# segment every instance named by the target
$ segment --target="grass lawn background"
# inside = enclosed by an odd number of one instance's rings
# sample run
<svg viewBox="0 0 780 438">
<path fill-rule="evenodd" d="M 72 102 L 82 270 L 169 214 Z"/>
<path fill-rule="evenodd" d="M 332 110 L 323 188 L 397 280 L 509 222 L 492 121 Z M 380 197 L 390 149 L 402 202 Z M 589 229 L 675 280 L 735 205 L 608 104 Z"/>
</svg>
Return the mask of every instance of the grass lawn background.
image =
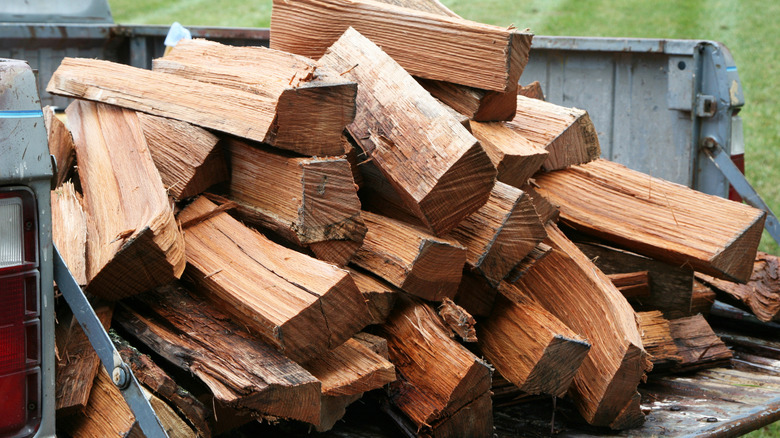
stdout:
<svg viewBox="0 0 780 438">
<path fill-rule="evenodd" d="M 746 172 L 748 179 L 776 213 L 780 213 L 780 100 L 777 95 L 780 90 L 780 52 L 777 48 L 779 37 L 775 21 L 780 14 L 780 3 L 755 0 L 692 0 L 684 1 L 662 0 L 649 2 L 645 0 L 441 0 L 450 8 L 466 19 L 503 26 L 513 24 L 519 28 L 529 27 L 536 35 L 552 35 L 700 39 L 718 40 L 730 48 L 738 67 L 746 102 L 741 114 L 743 120 L 746 155 Z M 115 21 L 124 24 L 170 24 L 174 21 L 193 26 L 267 27 L 270 23 L 271 1 L 224 0 L 217 2 L 210 0 L 109 0 Z M 780 426 L 772 426 L 748 435 L 753 438 L 780 436 Z M 780 256 L 780 248 L 765 234 L 760 249 Z"/>
</svg>

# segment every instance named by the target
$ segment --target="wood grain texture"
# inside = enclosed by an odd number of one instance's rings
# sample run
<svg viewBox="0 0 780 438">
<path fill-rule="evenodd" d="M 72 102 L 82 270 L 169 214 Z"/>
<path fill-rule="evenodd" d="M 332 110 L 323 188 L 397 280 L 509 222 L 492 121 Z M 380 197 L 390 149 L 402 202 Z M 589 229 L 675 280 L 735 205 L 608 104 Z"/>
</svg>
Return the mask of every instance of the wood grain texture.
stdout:
<svg viewBox="0 0 780 438">
<path fill-rule="evenodd" d="M 303 246 L 327 240 L 349 240 L 359 245 L 367 231 L 361 217 L 361 206 L 349 163 L 345 157 L 291 157 L 257 145 L 251 145 L 235 139 L 225 141 L 231 162 L 230 198 L 239 203 L 239 213 L 247 222 L 269 229 L 297 245 Z"/>
<path fill-rule="evenodd" d="M 440 301 L 446 297 L 452 298 L 457 291 L 466 257 L 467 249 L 453 239 L 433 236 L 421 228 L 412 226 L 396 220 L 363 211 L 363 218 L 368 230 L 362 246 L 352 260 L 354 264 L 382 278 L 391 284 L 411 294 L 416 295 L 431 301 Z"/>
<path fill-rule="evenodd" d="M 71 134 L 65 123 L 56 116 L 53 107 L 47 105 L 42 109 L 44 116 L 44 122 L 46 129 L 50 154 L 53 156 L 57 165 L 55 180 L 55 187 L 62 185 L 72 174 L 75 161 L 75 148 Z"/>
<path fill-rule="evenodd" d="M 476 322 L 472 315 L 449 298 L 445 298 L 437 309 L 438 314 L 446 326 L 451 330 L 453 334 L 460 338 L 464 342 L 477 342 L 477 337 L 475 328 Z"/>
<path fill-rule="evenodd" d="M 449 235 L 467 248 L 467 266 L 486 277 L 493 286 L 497 286 L 506 275 L 547 236 L 545 230 L 536 212 L 530 197 L 521 190 L 498 181 L 494 186 L 487 201 L 481 208 L 464 219 Z"/>
<path fill-rule="evenodd" d="M 714 332 L 703 316 L 699 314 L 694 316 L 670 320 L 670 331 L 682 360 L 674 369 L 676 372 L 690 371 L 721 366 L 728 363 L 732 357 L 731 351 Z"/>
<path fill-rule="evenodd" d="M 241 47 L 225 45 L 200 39 L 185 40 L 175 46 L 165 57 L 154 60 L 153 70 L 252 93 L 275 102 L 275 118 L 272 136 L 266 138 L 265 142 L 282 149 L 291 150 L 307 155 L 340 155 L 340 141 L 343 128 L 353 120 L 355 113 L 356 84 L 304 57 L 263 47 Z"/>
<path fill-rule="evenodd" d="M 532 268 L 538 262 L 548 255 L 552 251 L 552 247 L 542 242 L 535 247 L 532 251 L 517 264 L 507 276 L 505 280 L 510 283 L 514 283 Z"/>
<path fill-rule="evenodd" d="M 507 379 L 527 394 L 548 394 L 560 397 L 565 395 L 590 348 L 590 344 L 555 317 L 521 292 L 515 291 L 510 299 L 503 295 L 498 296 L 492 312 L 486 320 L 477 326 L 479 347 L 487 360 Z M 514 288 L 505 283 L 504 288 Z"/>
<path fill-rule="evenodd" d="M 562 220 L 577 230 L 610 241 L 639 253 L 678 266 L 684 266 L 717 277 L 743 282 L 750 276 L 765 217 L 765 212 L 749 206 L 698 192 L 687 187 L 649 176 L 603 159 L 591 163 L 537 176 L 538 192 L 560 206 Z"/>
<path fill-rule="evenodd" d="M 159 172 L 163 183 L 171 196 L 178 200 L 198 195 L 211 186 L 230 179 L 222 148 L 219 144 L 219 138 L 205 129 L 178 120 L 138 113 L 138 117 L 153 160 Z"/>
<path fill-rule="evenodd" d="M 272 242 L 260 234 L 223 212 L 186 228 L 188 275 L 212 302 L 243 322 L 254 334 L 295 360 L 305 361 L 340 345 L 365 326 L 371 318 L 362 296 L 348 272 Z M 182 223 L 208 214 L 218 206 L 201 196 L 178 215 Z"/>
<path fill-rule="evenodd" d="M 497 122 L 489 123 L 470 121 L 471 133 L 478 139 L 494 165 L 497 169 L 497 180 L 519 188 L 523 186 L 533 174 L 537 172 L 550 154 L 544 149 L 526 139 L 523 135 L 509 128 L 506 124 Z"/>
<path fill-rule="evenodd" d="M 135 111 L 84 101 L 74 101 L 66 111 L 75 142 L 80 180 L 83 188 L 84 208 L 88 222 L 88 238 L 86 242 L 88 293 L 114 300 L 129 296 L 169 282 L 181 276 L 185 263 L 183 236 L 174 219 L 172 207 L 151 157 Z"/>
<path fill-rule="evenodd" d="M 555 225 L 547 224 L 548 239 L 544 241 L 554 249 L 513 284 L 524 293 L 534 298 L 539 304 L 588 341 L 593 346 L 575 377 L 570 393 L 579 411 L 588 423 L 619 429 L 635 427 L 642 424 L 643 416 L 635 399 L 637 385 L 651 365 L 643 348 L 634 312 L 626 300 L 601 271 L 570 241 L 562 233 Z"/>
<path fill-rule="evenodd" d="M 343 344 L 319 357 L 306 362 L 302 366 L 322 383 L 322 394 L 326 396 L 352 396 L 381 387 L 396 380 L 395 367 L 390 362 L 355 339 L 349 339 Z"/>
<path fill-rule="evenodd" d="M 384 281 L 377 277 L 359 269 L 348 267 L 347 269 L 364 298 L 368 306 L 369 312 L 371 316 L 370 324 L 381 324 L 386 320 L 393 308 L 395 303 L 397 294 L 402 292 L 399 289 Z"/>
<path fill-rule="evenodd" d="M 545 99 L 542 87 L 539 81 L 534 81 L 529 84 L 525 86 L 520 85 L 518 90 L 518 94 L 524 96 L 528 98 L 533 98 L 539 100 L 545 101 Z"/>
<path fill-rule="evenodd" d="M 468 406 L 474 406 L 473 415 L 480 421 L 468 422 L 458 422 L 460 429 L 458 436 L 490 436 L 492 432 L 492 407 L 489 401 L 471 405 L 490 392 L 490 369 L 484 362 L 449 337 L 449 330 L 444 327 L 433 309 L 416 299 L 402 295 L 393 313 L 386 323 L 380 327 L 378 334 L 387 339 L 391 361 L 396 365 L 399 381 L 390 385 L 389 396 L 391 402 L 413 422 L 419 435 L 439 436 L 435 431 L 441 427 L 446 428 L 447 420 L 456 416 Z"/>
<path fill-rule="evenodd" d="M 691 297 L 690 314 L 693 315 L 700 313 L 706 317 L 710 314 L 710 311 L 718 295 L 708 286 L 699 281 L 694 278 L 693 285 L 693 289 Z"/>
<path fill-rule="evenodd" d="M 681 362 L 682 358 L 679 354 L 678 350 L 671 332 L 671 327 L 669 322 L 660 311 L 650 311 L 646 312 L 637 312 L 637 320 L 642 338 L 643 346 L 649 355 L 653 364 L 653 372 L 656 372 L 673 367 Z"/>
<path fill-rule="evenodd" d="M 621 293 L 627 298 L 643 298 L 651 296 L 652 294 L 649 282 L 649 271 L 638 271 L 636 272 L 632 272 L 616 274 L 611 274 L 607 275 L 610 280 Z"/>
<path fill-rule="evenodd" d="M 288 1 L 276 0 L 273 5 L 271 20 L 273 29 L 270 47 L 317 59 L 351 26 L 381 47 L 411 74 L 422 78 L 446 81 L 488 90 L 506 91 L 516 84 L 527 62 L 532 34 L 495 26 L 482 24 L 437 13 L 424 12 L 379 2 L 356 0 L 304 0 Z"/>
<path fill-rule="evenodd" d="M 557 223 L 560 215 L 559 206 L 554 204 L 548 198 L 541 196 L 536 190 L 537 186 L 534 179 L 530 179 L 527 184 L 519 187 L 530 196 L 538 215 L 542 223 L 546 224 L 551 221 Z"/>
<path fill-rule="evenodd" d="M 487 155 L 474 137 L 397 63 L 373 43 L 353 29 L 348 29 L 320 60 L 322 64 L 343 72 L 345 76 L 359 83 L 356 120 L 348 127 L 349 132 L 388 180 L 408 208 L 436 234 L 445 233 L 455 227 L 464 217 L 478 209 L 486 200 L 492 187 L 496 172 Z"/>
<path fill-rule="evenodd" d="M 418 82 L 432 95 L 456 111 L 469 119 L 481 122 L 510 121 L 515 117 L 517 102 L 517 86 L 511 86 L 505 91 L 497 91 L 475 88 L 443 81 L 417 78 Z"/>
<path fill-rule="evenodd" d="M 86 267 L 86 251 L 87 223 L 86 216 L 83 210 L 83 200 L 80 194 L 76 192 L 72 182 L 67 181 L 51 192 L 52 235 L 52 239 L 77 283 L 82 287 L 87 284 Z"/>
<path fill-rule="evenodd" d="M 458 287 L 458 291 L 454 299 L 455 303 L 462 307 L 473 316 L 480 317 L 487 317 L 490 313 L 493 307 L 495 299 L 498 293 L 498 289 L 492 285 L 485 277 L 466 268 L 463 273 L 461 281 Z"/>
<path fill-rule="evenodd" d="M 568 108 L 545 102 L 540 100 L 518 95 L 517 102 L 516 115 L 512 121 L 506 122 L 508 127 L 514 130 L 536 145 L 548 151 L 548 156 L 542 167 L 547 171 L 562 169 L 572 165 L 586 163 L 598 158 L 600 154 L 600 147 L 596 131 L 587 112 L 574 108 Z"/>
<path fill-rule="evenodd" d="M 175 366 L 192 374 L 204 383 L 218 401 L 237 411 L 259 415 L 270 415 L 314 423 L 318 421 L 320 410 L 321 383 L 306 370 L 266 344 L 257 340 L 255 335 L 212 306 L 200 296 L 195 295 L 175 283 L 138 296 L 118 307 L 115 316 L 115 321 L 124 331 Z"/>
</svg>

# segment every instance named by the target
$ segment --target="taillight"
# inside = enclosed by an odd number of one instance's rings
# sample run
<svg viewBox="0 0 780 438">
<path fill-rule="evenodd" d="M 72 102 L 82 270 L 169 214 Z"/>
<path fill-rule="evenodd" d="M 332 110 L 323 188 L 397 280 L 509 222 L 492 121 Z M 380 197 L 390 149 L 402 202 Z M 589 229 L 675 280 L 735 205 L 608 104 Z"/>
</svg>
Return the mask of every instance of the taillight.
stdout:
<svg viewBox="0 0 780 438">
<path fill-rule="evenodd" d="M 730 144 L 731 160 L 744 175 L 745 172 L 745 167 L 744 154 L 745 150 L 743 132 L 742 121 L 739 115 L 732 116 L 731 140 Z M 728 199 L 738 202 L 742 202 L 742 199 L 733 187 L 734 186 L 729 185 Z"/>
<path fill-rule="evenodd" d="M 38 261 L 36 202 L 32 191 L 23 187 L 0 188 L 0 436 L 26 436 L 34 432 L 40 424 L 41 383 L 40 379 L 41 331 L 39 294 L 40 288 Z"/>
</svg>

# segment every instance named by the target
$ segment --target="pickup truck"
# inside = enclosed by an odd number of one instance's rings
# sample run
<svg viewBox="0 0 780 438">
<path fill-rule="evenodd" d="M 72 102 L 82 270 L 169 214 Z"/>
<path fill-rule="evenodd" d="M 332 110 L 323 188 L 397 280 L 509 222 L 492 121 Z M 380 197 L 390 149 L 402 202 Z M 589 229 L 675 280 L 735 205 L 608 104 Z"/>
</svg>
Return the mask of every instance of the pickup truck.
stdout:
<svg viewBox="0 0 780 438">
<path fill-rule="evenodd" d="M 0 301 L 0 437 L 55 436 L 54 389 L 54 259 L 50 202 L 51 179 L 56 165 L 49 155 L 41 105 L 65 107 L 69 100 L 43 91 L 51 75 L 64 56 L 100 58 L 148 68 L 153 58 L 162 56 L 167 27 L 115 25 L 105 0 L 70 2 L 32 0 L 21 5 L 0 6 L 0 59 L 0 70 Z M 521 84 L 540 79 L 549 102 L 588 109 L 598 130 L 603 156 L 641 171 L 723 197 L 729 196 L 729 183 L 740 179 L 723 171 L 714 156 L 738 163 L 744 150 L 739 112 L 744 102 L 737 69 L 726 46 L 713 41 L 550 37 L 536 36 L 530 62 L 521 79 Z M 756 334 L 777 335 L 780 325 L 756 323 L 750 316 L 716 303 L 711 316 L 736 351 L 765 358 L 765 362 L 736 358 L 733 369 L 718 369 L 685 376 L 654 378 L 641 388 L 648 419 L 643 429 L 608 434 L 612 436 L 736 436 L 780 419 L 780 367 L 770 365 L 780 358 L 780 343 L 756 338 Z M 562 436 L 590 436 L 606 434 L 578 422 L 569 405 L 545 400 L 534 403 L 512 404 L 496 407 L 496 436 L 547 435 L 551 427 Z M 269 29 L 225 28 L 191 28 L 192 35 L 237 45 L 268 45 Z M 358 410 L 328 436 L 397 436 L 391 429 Z M 739 319 L 739 333 L 733 333 L 734 318 Z M 665 158 L 669 156 L 679 157 L 673 164 Z"/>
</svg>

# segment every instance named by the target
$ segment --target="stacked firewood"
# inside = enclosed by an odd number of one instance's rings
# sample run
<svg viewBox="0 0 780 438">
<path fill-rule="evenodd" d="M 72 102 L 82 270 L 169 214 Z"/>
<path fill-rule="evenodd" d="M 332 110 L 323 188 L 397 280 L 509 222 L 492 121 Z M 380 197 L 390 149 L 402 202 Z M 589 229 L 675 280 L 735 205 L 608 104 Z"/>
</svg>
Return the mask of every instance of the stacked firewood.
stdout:
<svg viewBox="0 0 780 438">
<path fill-rule="evenodd" d="M 765 214 L 751 207 L 696 192 L 601 159 L 597 134 L 586 112 L 542 101 L 537 87 L 517 86 L 530 52 L 531 33 L 465 21 L 433 0 L 280 0 L 274 2 L 270 48 L 227 46 L 203 40 L 183 40 L 148 70 L 98 60 L 65 58 L 46 91 L 76 98 L 65 112 L 67 126 L 48 110 L 49 146 L 62 164 L 52 199 L 55 242 L 142 384 L 172 436 L 211 436 L 256 420 L 302 422 L 327 431 L 366 391 L 381 396 L 407 431 L 424 436 L 492 436 L 492 382 L 506 382 L 517 393 L 570 397 L 589 424 L 621 429 L 639 426 L 644 420 L 636 387 L 650 371 L 686 371 L 729 361 L 730 354 L 701 316 L 713 292 L 701 285 L 694 291 L 694 270 L 708 283 L 749 280 Z M 60 430 L 75 437 L 140 434 L 132 415 L 64 307 L 58 315 L 58 413 Z"/>
</svg>

